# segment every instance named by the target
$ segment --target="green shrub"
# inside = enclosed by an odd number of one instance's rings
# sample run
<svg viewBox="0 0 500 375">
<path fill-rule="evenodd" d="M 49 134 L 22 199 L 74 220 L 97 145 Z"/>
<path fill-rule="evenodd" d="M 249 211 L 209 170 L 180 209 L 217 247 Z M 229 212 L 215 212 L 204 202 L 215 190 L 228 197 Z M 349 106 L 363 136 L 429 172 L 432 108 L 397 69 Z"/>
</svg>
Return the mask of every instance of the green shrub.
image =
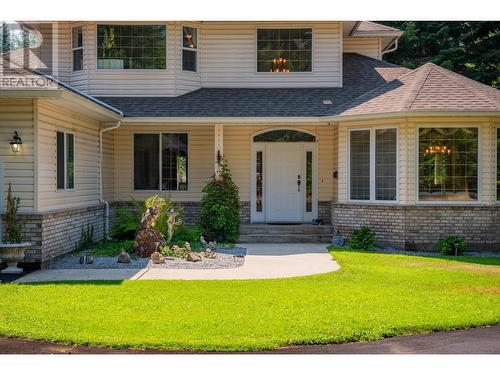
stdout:
<svg viewBox="0 0 500 375">
<path fill-rule="evenodd" d="M 116 240 L 133 240 L 135 232 L 141 221 L 143 213 L 149 208 L 157 203 L 159 212 L 158 217 L 153 227 L 160 232 L 163 236 L 167 237 L 167 227 L 168 213 L 172 208 L 178 213 L 174 225 L 174 231 L 182 222 L 182 207 L 173 203 L 170 197 L 162 198 L 155 194 L 143 203 L 133 199 L 129 202 L 123 203 L 121 207 L 115 209 L 115 213 L 116 217 L 113 221 L 113 225 L 111 231 L 111 237 Z"/>
<path fill-rule="evenodd" d="M 182 207 L 176 204 L 172 201 L 170 196 L 165 198 L 155 195 L 145 200 L 144 207 L 144 212 L 149 208 L 157 205 L 159 212 L 157 218 L 153 226 L 153 228 L 160 232 L 166 239 L 168 235 L 168 224 L 167 226 L 169 212 L 173 209 L 177 214 L 177 215 L 173 224 L 173 228 L 174 232 L 182 223 L 182 217 L 183 211 Z"/>
<path fill-rule="evenodd" d="M 93 237 L 94 229 L 93 225 L 87 224 L 86 228 L 82 225 L 81 229 L 81 233 L 80 240 L 75 243 L 75 250 L 76 252 L 80 251 L 85 250 L 91 246 L 94 242 L 93 241 Z"/>
<path fill-rule="evenodd" d="M 351 239 L 348 241 L 352 249 L 369 251 L 373 249 L 374 247 L 375 234 L 373 232 L 370 228 L 366 226 L 362 226 L 362 227 L 355 229 L 352 234 Z"/>
<path fill-rule="evenodd" d="M 121 241 L 108 241 L 98 244 L 89 247 L 86 251 L 95 256 L 117 256 L 121 251 L 123 249 L 132 255 L 133 251 L 133 247 L 134 241 L 130 240 L 125 240 Z"/>
<path fill-rule="evenodd" d="M 459 255 L 466 251 L 468 247 L 466 241 L 462 237 L 456 236 L 447 236 L 440 239 L 437 244 L 437 247 L 440 252 L 445 255 Z"/>
<path fill-rule="evenodd" d="M 12 190 L 11 185 L 9 182 L 8 192 L 6 200 L 5 225 L 6 223 L 5 234 L 5 243 L 21 243 L 21 234 L 23 226 L 17 218 L 17 213 L 20 206 L 20 198 L 12 196 Z"/>
<path fill-rule="evenodd" d="M 144 210 L 144 204 L 133 199 L 129 202 L 123 202 L 122 205 L 114 210 L 116 216 L 113 223 L 110 233 L 111 237 L 116 240 L 133 240 L 134 238 L 135 232 L 141 220 L 142 214 Z"/>
<path fill-rule="evenodd" d="M 239 226 L 240 222 L 239 213 L 239 193 L 238 188 L 234 182 L 225 161 L 223 159 L 219 161 L 220 172 L 219 176 L 214 176 L 207 183 L 203 189 L 204 196 L 201 203 L 202 204 L 199 222 L 201 228 L 204 236 L 209 240 L 215 240 L 219 242 L 233 242 L 237 240 L 239 236 Z"/>
<path fill-rule="evenodd" d="M 202 246 L 200 241 L 200 237 L 202 233 L 201 229 L 197 226 L 185 226 L 181 225 L 176 229 L 174 233 L 171 241 L 171 245 L 176 245 L 182 247 L 185 242 L 189 242 L 193 250 L 201 249 Z"/>
</svg>

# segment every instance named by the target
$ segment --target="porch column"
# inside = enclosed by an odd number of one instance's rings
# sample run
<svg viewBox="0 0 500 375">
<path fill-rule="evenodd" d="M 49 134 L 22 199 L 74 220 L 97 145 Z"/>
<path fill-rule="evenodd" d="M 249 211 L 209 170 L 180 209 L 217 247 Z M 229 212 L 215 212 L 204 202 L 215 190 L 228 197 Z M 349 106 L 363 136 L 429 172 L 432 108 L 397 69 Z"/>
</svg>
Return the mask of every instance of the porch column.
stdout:
<svg viewBox="0 0 500 375">
<path fill-rule="evenodd" d="M 215 173 L 216 177 L 219 177 L 220 173 L 219 161 L 223 156 L 223 125 L 221 124 L 215 124 L 214 127 L 214 143 L 215 147 L 214 148 L 215 152 L 214 156 L 215 168 Z"/>
</svg>

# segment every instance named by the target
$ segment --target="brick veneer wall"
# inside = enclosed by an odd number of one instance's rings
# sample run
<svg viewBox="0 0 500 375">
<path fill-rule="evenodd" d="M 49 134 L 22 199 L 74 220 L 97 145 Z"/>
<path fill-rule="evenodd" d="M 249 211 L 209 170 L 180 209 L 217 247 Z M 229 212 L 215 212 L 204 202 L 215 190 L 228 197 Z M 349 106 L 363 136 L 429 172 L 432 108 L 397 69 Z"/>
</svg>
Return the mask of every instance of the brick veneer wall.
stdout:
<svg viewBox="0 0 500 375">
<path fill-rule="evenodd" d="M 318 204 L 318 219 L 319 219 L 323 220 L 325 224 L 327 224 L 331 222 L 331 214 L 330 201 L 319 201 Z"/>
<path fill-rule="evenodd" d="M 384 246 L 392 246 L 409 250 L 434 250 L 435 245 L 439 238 L 448 235 L 456 235 L 463 236 L 473 250 L 481 251 L 500 251 L 500 206 L 433 206 L 415 205 L 407 206 L 367 204 L 344 204 L 331 202 L 331 216 L 332 226 L 348 239 L 354 229 L 364 225 L 370 227 L 377 235 L 376 244 Z"/>
<path fill-rule="evenodd" d="M 93 241 L 99 241 L 103 239 L 104 229 L 104 205 L 98 205 L 89 207 L 54 211 L 48 213 L 32 214 L 20 214 L 18 218 L 24 225 L 22 233 L 23 241 L 31 242 L 32 246 L 26 250 L 25 257 L 25 263 L 41 263 L 43 267 L 48 264 L 51 259 L 59 257 L 74 250 L 76 243 L 80 240 L 82 227 L 87 229 L 87 225 L 93 227 Z"/>
</svg>

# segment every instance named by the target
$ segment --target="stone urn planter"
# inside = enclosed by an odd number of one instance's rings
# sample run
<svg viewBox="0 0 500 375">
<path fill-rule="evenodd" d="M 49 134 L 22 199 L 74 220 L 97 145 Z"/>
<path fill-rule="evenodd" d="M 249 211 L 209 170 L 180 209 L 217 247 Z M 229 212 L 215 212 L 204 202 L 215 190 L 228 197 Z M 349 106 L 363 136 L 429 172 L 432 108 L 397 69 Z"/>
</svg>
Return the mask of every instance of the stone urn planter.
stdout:
<svg viewBox="0 0 500 375">
<path fill-rule="evenodd" d="M 3 273 L 22 273 L 24 269 L 17 267 L 18 263 L 24 260 L 25 251 L 27 247 L 31 246 L 31 243 L 27 242 L 22 243 L 0 243 L 0 259 L 8 264 L 6 268 L 0 272 Z"/>
</svg>

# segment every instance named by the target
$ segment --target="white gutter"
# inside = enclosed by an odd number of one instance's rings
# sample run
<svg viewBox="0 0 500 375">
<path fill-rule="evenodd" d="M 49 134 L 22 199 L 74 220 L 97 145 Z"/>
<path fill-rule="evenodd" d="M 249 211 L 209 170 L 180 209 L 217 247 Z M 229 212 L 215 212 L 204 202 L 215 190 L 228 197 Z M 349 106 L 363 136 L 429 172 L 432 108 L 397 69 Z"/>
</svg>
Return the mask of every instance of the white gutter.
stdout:
<svg viewBox="0 0 500 375">
<path fill-rule="evenodd" d="M 105 206 L 105 221 L 104 236 L 108 238 L 109 228 L 109 202 L 104 199 L 103 184 L 102 163 L 103 165 L 103 133 L 109 131 L 114 130 L 120 127 L 122 121 L 118 121 L 115 125 L 107 128 L 101 129 L 99 133 L 99 177 L 100 181 L 99 188 L 99 199 L 101 204 L 102 202 Z"/>
<path fill-rule="evenodd" d="M 387 53 L 394 52 L 398 47 L 398 43 L 399 37 L 397 37 L 394 42 L 394 47 L 389 49 L 384 50 L 381 52 L 381 56 L 382 56 Z"/>
</svg>

